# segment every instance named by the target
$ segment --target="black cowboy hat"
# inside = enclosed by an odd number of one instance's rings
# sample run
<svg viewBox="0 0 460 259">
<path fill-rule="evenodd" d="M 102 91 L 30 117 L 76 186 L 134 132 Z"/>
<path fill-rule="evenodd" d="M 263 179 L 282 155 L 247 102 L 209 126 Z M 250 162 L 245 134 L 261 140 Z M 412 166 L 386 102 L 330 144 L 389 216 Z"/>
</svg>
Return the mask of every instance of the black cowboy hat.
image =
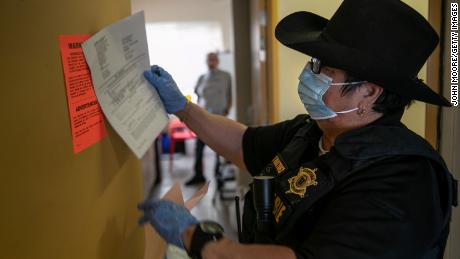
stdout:
<svg viewBox="0 0 460 259">
<path fill-rule="evenodd" d="M 407 5 L 398 0 L 345 0 L 330 20 L 309 12 L 297 12 L 289 15 L 279 22 L 275 31 L 276 38 L 282 43 L 288 47 L 321 60 L 323 64 L 344 70 L 356 77 L 375 83 L 383 88 L 409 98 L 429 103 L 446 106 L 452 106 L 447 100 L 433 91 L 416 76 L 439 42 L 439 38 L 437 34 L 424 17 Z"/>
</svg>

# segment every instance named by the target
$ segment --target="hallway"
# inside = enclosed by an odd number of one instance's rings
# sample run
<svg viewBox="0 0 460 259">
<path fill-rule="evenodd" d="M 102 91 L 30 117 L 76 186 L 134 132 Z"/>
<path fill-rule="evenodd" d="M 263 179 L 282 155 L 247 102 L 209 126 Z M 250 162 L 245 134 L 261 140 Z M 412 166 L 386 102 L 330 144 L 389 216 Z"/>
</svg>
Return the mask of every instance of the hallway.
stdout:
<svg viewBox="0 0 460 259">
<path fill-rule="evenodd" d="M 234 198 L 221 200 L 217 191 L 217 183 L 214 176 L 215 153 L 207 146 L 204 151 L 204 173 L 205 177 L 210 183 L 208 193 L 194 209 L 192 209 L 192 214 L 199 220 L 212 220 L 218 222 L 224 227 L 227 237 L 233 240 L 237 241 L 237 230 L 235 202 Z M 180 182 L 185 200 L 192 196 L 202 185 L 189 186 L 185 186 L 184 183 L 191 178 L 193 174 L 195 140 L 187 140 L 185 144 L 186 154 L 175 153 L 171 171 L 170 168 L 169 154 L 162 154 L 160 158 L 161 168 L 161 182 L 153 188 L 150 196 L 154 199 L 162 197 L 175 182 Z M 230 189 L 236 188 L 236 181 L 226 183 L 226 186 Z M 242 202 L 240 202 L 240 208 L 242 208 Z"/>
</svg>

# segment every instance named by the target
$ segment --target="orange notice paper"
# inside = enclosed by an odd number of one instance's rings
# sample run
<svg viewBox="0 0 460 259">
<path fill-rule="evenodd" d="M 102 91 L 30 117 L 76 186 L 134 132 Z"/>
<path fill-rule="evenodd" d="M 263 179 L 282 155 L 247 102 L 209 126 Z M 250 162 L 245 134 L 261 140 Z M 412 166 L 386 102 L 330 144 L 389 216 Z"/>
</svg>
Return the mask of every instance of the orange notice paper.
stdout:
<svg viewBox="0 0 460 259">
<path fill-rule="evenodd" d="M 64 73 L 71 127 L 74 153 L 78 153 L 88 147 L 106 137 L 106 130 L 104 122 L 104 118 L 93 88 L 90 72 L 85 59 L 81 45 L 86 40 L 91 37 L 89 35 L 61 35 L 59 38 L 61 51 L 61 55 Z"/>
</svg>

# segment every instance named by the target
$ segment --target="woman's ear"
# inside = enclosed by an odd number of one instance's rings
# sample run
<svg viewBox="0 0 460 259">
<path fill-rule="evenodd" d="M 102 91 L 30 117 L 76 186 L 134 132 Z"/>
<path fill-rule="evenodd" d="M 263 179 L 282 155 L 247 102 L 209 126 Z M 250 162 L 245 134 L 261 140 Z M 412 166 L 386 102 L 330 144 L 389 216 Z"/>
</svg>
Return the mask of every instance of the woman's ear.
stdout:
<svg viewBox="0 0 460 259">
<path fill-rule="evenodd" d="M 363 85 L 360 88 L 362 95 L 363 98 L 361 103 L 368 107 L 372 107 L 373 105 L 376 101 L 383 91 L 383 88 L 373 83 L 369 82 L 368 82 Z"/>
</svg>

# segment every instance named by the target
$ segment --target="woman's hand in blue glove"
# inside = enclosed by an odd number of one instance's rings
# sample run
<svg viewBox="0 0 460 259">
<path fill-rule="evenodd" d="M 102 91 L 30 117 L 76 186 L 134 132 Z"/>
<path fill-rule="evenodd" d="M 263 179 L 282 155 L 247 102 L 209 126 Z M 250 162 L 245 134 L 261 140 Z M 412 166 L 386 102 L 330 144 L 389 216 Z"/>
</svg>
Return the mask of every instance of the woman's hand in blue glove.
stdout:
<svg viewBox="0 0 460 259">
<path fill-rule="evenodd" d="M 138 223 L 142 224 L 149 222 L 166 242 L 177 246 L 184 249 L 184 246 L 181 237 L 182 232 L 189 226 L 198 223 L 197 219 L 185 208 L 173 202 L 165 200 L 158 200 L 156 201 L 145 201 L 139 205 L 139 209 L 143 210 L 144 214 L 140 219 Z"/>
<path fill-rule="evenodd" d="M 153 65 L 150 70 L 144 71 L 144 76 L 150 84 L 154 86 L 158 93 L 164 105 L 167 112 L 171 114 L 181 111 L 186 106 L 187 100 L 180 91 L 177 85 L 172 77 L 169 73 L 159 66 Z"/>
</svg>

